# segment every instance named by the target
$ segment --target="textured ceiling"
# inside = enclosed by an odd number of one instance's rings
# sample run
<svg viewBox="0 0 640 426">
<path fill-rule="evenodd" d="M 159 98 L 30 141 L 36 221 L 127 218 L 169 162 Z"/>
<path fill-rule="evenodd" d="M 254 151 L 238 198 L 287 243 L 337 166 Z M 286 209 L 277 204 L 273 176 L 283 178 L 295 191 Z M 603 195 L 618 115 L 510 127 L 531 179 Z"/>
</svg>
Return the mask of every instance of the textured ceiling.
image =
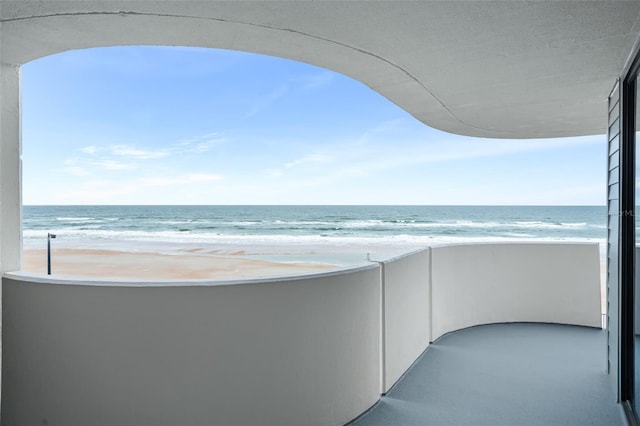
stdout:
<svg viewBox="0 0 640 426">
<path fill-rule="evenodd" d="M 294 59 L 334 70 L 358 80 L 380 93 L 429 126 L 453 133 L 484 137 L 517 138 L 549 137 L 606 133 L 606 99 L 628 56 L 640 31 L 640 1 L 545 2 L 507 1 L 446 1 L 442 2 L 412 1 L 289 1 L 285 2 L 209 1 L 0 1 L 0 59 L 4 64 L 19 65 L 40 57 L 72 49 L 118 45 L 177 45 L 211 47 L 248 51 Z"/>
</svg>

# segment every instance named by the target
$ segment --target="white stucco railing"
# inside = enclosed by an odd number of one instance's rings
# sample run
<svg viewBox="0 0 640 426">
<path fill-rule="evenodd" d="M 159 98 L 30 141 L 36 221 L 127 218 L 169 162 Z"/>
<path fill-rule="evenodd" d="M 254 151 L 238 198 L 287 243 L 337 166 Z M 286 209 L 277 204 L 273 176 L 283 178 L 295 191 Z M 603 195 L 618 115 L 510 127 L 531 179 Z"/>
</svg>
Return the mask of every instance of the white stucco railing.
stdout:
<svg viewBox="0 0 640 426">
<path fill-rule="evenodd" d="M 226 282 L 144 283 L 63 281 L 9 273 L 3 277 L 1 425 L 63 424 L 174 425 L 341 425 L 358 416 L 385 394 L 433 340 L 452 330 L 486 323 L 528 321 L 600 326 L 600 299 L 598 244 L 551 244 L 510 243 L 441 246 L 429 248 L 388 260 L 341 271 L 302 276 Z"/>
<path fill-rule="evenodd" d="M 383 334 L 382 371 L 382 389 L 385 394 L 392 386 L 427 347 L 431 339 L 430 335 L 431 321 L 430 292 L 430 252 L 428 248 L 420 251 L 401 256 L 382 263 Z"/>
<path fill-rule="evenodd" d="M 375 403 L 379 396 L 380 282 L 377 264 L 356 269 L 292 279 L 273 279 L 245 283 L 135 286 L 45 282 L 19 277 L 4 277 L 2 407 L 2 425 L 40 425 L 44 424 L 83 425 L 342 425 Z"/>
<path fill-rule="evenodd" d="M 494 243 L 441 246 L 432 248 L 432 341 L 448 332 L 476 325 L 503 322 L 546 322 L 601 327 L 601 300 L 598 244 L 585 243 Z"/>
</svg>

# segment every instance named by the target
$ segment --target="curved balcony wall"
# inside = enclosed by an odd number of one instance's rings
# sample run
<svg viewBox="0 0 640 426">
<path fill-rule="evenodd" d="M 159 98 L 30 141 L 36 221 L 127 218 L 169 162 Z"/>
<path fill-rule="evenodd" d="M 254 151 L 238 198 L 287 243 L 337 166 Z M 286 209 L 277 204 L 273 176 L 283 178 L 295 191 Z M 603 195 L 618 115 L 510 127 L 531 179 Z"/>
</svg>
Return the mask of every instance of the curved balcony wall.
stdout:
<svg viewBox="0 0 640 426">
<path fill-rule="evenodd" d="M 347 422 L 375 403 L 379 396 L 380 282 L 377 264 L 358 269 L 315 276 L 244 283 L 193 283 L 182 285 L 72 283 L 13 277 L 3 278 L 3 324 L 2 425 L 211 425 L 337 425 Z"/>
<path fill-rule="evenodd" d="M 566 244 L 507 243 L 503 244 L 473 244 L 432 247 L 432 341 L 448 332 L 476 325 L 503 322 L 546 322 L 601 327 L 600 274 L 599 250 L 597 244 Z"/>
<path fill-rule="evenodd" d="M 9 273 L 3 277 L 2 370 L 2 425 L 62 424 L 67 425 L 191 425 L 214 424 L 237 425 L 338 425 L 346 423 L 374 404 L 397 380 L 433 340 L 447 332 L 479 324 L 520 321 L 551 322 L 600 327 L 600 297 L 598 244 L 476 244 L 435 247 L 365 266 L 324 274 L 233 282 L 144 283 L 60 281 Z"/>
</svg>

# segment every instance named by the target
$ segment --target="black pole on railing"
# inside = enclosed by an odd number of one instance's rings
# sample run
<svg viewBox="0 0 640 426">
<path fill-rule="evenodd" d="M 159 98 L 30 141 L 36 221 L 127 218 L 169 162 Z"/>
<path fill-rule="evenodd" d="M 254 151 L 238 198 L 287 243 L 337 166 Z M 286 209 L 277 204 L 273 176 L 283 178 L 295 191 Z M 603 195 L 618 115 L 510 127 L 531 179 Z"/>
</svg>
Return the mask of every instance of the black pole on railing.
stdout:
<svg viewBox="0 0 640 426">
<path fill-rule="evenodd" d="M 51 276 L 51 247 L 50 242 L 52 238 L 56 238 L 55 234 L 48 233 L 47 250 L 47 274 Z"/>
</svg>

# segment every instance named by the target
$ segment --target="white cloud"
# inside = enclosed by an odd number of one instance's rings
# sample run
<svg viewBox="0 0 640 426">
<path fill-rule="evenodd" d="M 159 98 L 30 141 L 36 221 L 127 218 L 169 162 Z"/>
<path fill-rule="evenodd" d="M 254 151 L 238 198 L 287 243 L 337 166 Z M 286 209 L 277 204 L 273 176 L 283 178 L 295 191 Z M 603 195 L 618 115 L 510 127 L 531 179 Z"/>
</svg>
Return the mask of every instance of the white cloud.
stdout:
<svg viewBox="0 0 640 426">
<path fill-rule="evenodd" d="M 94 146 L 89 146 L 81 148 L 81 151 L 86 154 L 92 155 L 96 153 L 98 150 L 98 148 Z"/>
<path fill-rule="evenodd" d="M 213 139 L 219 138 L 221 136 L 219 132 L 210 132 L 205 134 L 197 136 L 186 138 L 180 141 L 177 145 L 180 146 L 188 146 L 192 144 L 197 143 L 204 140 Z"/>
<path fill-rule="evenodd" d="M 198 153 L 202 153 L 208 151 L 213 147 L 222 143 L 226 142 L 226 139 L 213 139 L 206 141 L 197 143 L 192 147 L 192 151 Z"/>
<path fill-rule="evenodd" d="M 184 183 L 201 182 L 207 182 L 216 181 L 222 179 L 222 175 L 208 174 L 200 174 L 194 173 L 196 174 L 190 174 L 186 175 L 183 177 Z"/>
<path fill-rule="evenodd" d="M 139 187 L 167 186 L 178 184 L 183 182 L 179 178 L 161 177 L 148 177 L 146 178 L 141 178 L 135 181 L 134 186 Z"/>
<path fill-rule="evenodd" d="M 87 181 L 83 182 L 83 187 L 96 189 L 103 188 L 112 184 L 108 181 L 102 180 L 90 180 L 92 181 Z"/>
<path fill-rule="evenodd" d="M 312 154 L 314 155 L 309 155 L 292 161 L 286 164 L 285 163 L 285 168 L 290 169 L 302 165 L 313 163 L 324 163 L 329 162 L 333 159 L 330 156 L 322 154 Z"/>
<path fill-rule="evenodd" d="M 92 165 L 108 170 L 122 170 L 131 168 L 131 165 L 113 160 L 102 160 L 100 161 L 96 161 L 91 163 Z"/>
<path fill-rule="evenodd" d="M 84 167 L 72 165 L 69 165 L 69 166 L 57 169 L 54 169 L 55 171 L 69 174 L 73 176 L 79 177 L 86 176 L 90 174 L 91 173 L 84 168 Z"/>
<path fill-rule="evenodd" d="M 324 147 L 324 151 L 301 157 L 287 163 L 281 169 L 268 169 L 266 173 L 268 177 L 279 180 L 278 189 L 283 193 L 292 193 L 298 189 L 330 187 L 335 188 L 345 186 L 344 191 L 363 182 L 393 182 L 397 174 L 402 174 L 406 169 L 425 166 L 422 176 L 426 176 L 431 166 L 438 164 L 450 164 L 453 171 L 461 161 L 478 159 L 478 165 L 493 158 L 498 158 L 502 161 L 508 161 L 510 155 L 541 151 L 549 151 L 549 155 L 554 155 L 552 150 L 568 148 L 576 149 L 605 143 L 603 137 L 526 140 L 503 140 L 460 138 L 444 135 L 438 140 L 425 140 L 388 137 L 384 132 L 377 134 L 377 129 L 371 129 L 367 134 L 367 141 L 363 145 L 361 137 Z M 314 164 L 322 164 L 321 170 L 310 166 Z M 592 187 L 591 194 L 595 193 Z"/>
<path fill-rule="evenodd" d="M 162 186 L 185 185 L 196 183 L 217 181 L 223 178 L 221 175 L 209 174 L 189 174 L 173 177 L 166 177 L 162 176 L 154 177 L 141 178 L 134 182 L 133 186 L 146 187 Z"/>
<path fill-rule="evenodd" d="M 206 152 L 210 150 L 215 146 L 228 142 L 227 138 L 222 136 L 217 132 L 211 132 L 206 134 L 182 140 L 174 145 L 170 150 L 174 153 L 198 153 L 198 154 Z"/>
<path fill-rule="evenodd" d="M 274 169 L 270 169 L 266 170 L 266 173 L 269 177 L 274 178 L 281 177 L 285 175 L 284 169 L 290 170 L 298 168 L 303 170 L 300 166 L 323 163 L 329 163 L 333 161 L 333 157 L 329 155 L 323 154 L 312 154 L 296 159 L 284 164 L 283 168 Z"/>
<path fill-rule="evenodd" d="M 317 74 L 302 77 L 303 84 L 302 89 L 305 90 L 312 90 L 325 87 L 330 86 L 335 79 L 337 74 L 333 72 L 329 71 L 324 71 Z"/>
<path fill-rule="evenodd" d="M 283 97 L 289 92 L 289 88 L 285 86 L 282 86 L 265 95 L 259 97 L 254 101 L 252 106 L 249 110 L 245 115 L 244 118 L 248 118 L 253 116 L 259 113 L 267 108 L 278 100 Z"/>
<path fill-rule="evenodd" d="M 167 156 L 170 154 L 165 150 L 146 150 L 140 149 L 126 145 L 115 145 L 110 147 L 110 150 L 113 155 L 120 156 L 128 157 L 130 158 L 144 160 L 162 158 Z"/>
<path fill-rule="evenodd" d="M 457 139 L 446 138 L 436 141 L 395 141 L 391 143 L 381 138 L 367 141 L 366 150 L 362 145 L 362 137 L 353 142 L 334 147 L 339 152 L 342 165 L 361 175 L 414 165 L 454 162 L 462 160 L 499 157 L 529 152 L 535 152 L 570 147 L 577 147 L 604 143 L 604 138 L 600 136 L 588 137 L 552 139 L 516 140 L 502 140 L 473 138 Z M 343 176 L 341 171 L 338 175 Z"/>
<path fill-rule="evenodd" d="M 283 176 L 284 173 L 279 169 L 270 169 L 272 170 L 267 170 L 267 175 L 270 177 L 279 177 Z"/>
<path fill-rule="evenodd" d="M 63 161 L 65 167 L 59 168 L 54 169 L 54 171 L 63 173 L 71 175 L 77 177 L 81 177 L 86 176 L 90 174 L 90 172 L 87 168 L 82 165 L 80 160 L 76 159 L 67 159 Z"/>
</svg>

